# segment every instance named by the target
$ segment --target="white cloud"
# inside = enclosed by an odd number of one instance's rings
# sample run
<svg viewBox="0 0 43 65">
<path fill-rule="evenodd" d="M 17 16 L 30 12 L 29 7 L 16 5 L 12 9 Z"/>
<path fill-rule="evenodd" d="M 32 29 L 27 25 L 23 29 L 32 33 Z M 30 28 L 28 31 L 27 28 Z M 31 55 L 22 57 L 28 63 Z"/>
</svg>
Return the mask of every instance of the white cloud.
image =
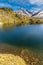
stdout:
<svg viewBox="0 0 43 65">
<path fill-rule="evenodd" d="M 29 5 L 29 0 L 8 0 L 8 2 L 13 3 L 15 3 L 13 2 L 26 6 L 24 5 Z"/>
<path fill-rule="evenodd" d="M 0 7 L 12 7 L 10 4 L 6 3 L 0 3 Z"/>
<path fill-rule="evenodd" d="M 39 6 L 43 4 L 43 0 L 30 0 L 30 3 L 33 4 L 39 5 Z"/>
<path fill-rule="evenodd" d="M 38 5 L 42 5 L 43 4 L 43 0 L 7 0 L 10 2 L 14 2 L 23 4 L 28 5 L 29 5 L 29 3 Z"/>
</svg>

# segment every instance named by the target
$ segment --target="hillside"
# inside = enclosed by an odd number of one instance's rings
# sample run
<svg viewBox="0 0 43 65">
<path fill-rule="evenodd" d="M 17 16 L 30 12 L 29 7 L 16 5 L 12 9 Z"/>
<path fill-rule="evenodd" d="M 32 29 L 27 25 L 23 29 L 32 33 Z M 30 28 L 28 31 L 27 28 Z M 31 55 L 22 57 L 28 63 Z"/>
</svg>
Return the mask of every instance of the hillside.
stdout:
<svg viewBox="0 0 43 65">
<path fill-rule="evenodd" d="M 3 26 L 8 26 L 6 27 L 11 26 L 18 26 L 22 25 L 35 24 L 39 24 L 43 23 L 43 18 L 33 17 L 32 17 L 28 15 L 28 16 L 20 14 L 15 12 L 11 9 L 7 8 L 0 8 L 0 24 L 3 24 Z"/>
<path fill-rule="evenodd" d="M 5 27 L 6 26 L 10 24 L 11 25 L 19 25 L 28 23 L 28 22 L 30 18 L 27 16 L 26 16 L 19 14 L 15 13 L 12 9 L 4 8 L 0 8 L 0 23 L 3 23 Z"/>
</svg>

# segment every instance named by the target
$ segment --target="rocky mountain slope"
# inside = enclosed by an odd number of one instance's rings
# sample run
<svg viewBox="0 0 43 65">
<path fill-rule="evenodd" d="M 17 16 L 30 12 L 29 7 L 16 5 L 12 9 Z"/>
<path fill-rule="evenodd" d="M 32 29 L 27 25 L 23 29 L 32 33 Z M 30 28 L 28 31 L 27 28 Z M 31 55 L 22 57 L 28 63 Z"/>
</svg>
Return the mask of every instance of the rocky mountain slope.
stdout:
<svg viewBox="0 0 43 65">
<path fill-rule="evenodd" d="M 40 11 L 34 14 L 31 14 L 33 13 L 27 10 L 22 9 L 15 12 L 11 9 L 7 8 L 0 8 L 0 25 L 4 24 L 2 25 L 4 26 L 8 26 L 6 27 L 10 26 L 14 26 L 12 25 L 17 26 L 23 25 L 34 24 L 38 24 L 43 23 L 43 11 Z"/>
<path fill-rule="evenodd" d="M 43 18 L 43 11 L 39 11 L 35 13 L 31 16 L 34 17 Z"/>
<path fill-rule="evenodd" d="M 7 25 L 11 24 L 10 25 L 14 24 L 15 25 L 19 25 L 23 24 L 23 26 L 26 22 L 27 24 L 30 18 L 29 15 L 27 16 L 20 14 L 19 14 L 15 12 L 11 9 L 7 8 L 0 8 L 0 24 L 1 22 L 5 25 L 9 24 Z"/>
<path fill-rule="evenodd" d="M 32 17 L 30 16 L 32 16 L 32 12 L 29 11 L 24 9 L 19 9 L 21 10 L 16 11 L 16 13 L 28 16 Z"/>
</svg>

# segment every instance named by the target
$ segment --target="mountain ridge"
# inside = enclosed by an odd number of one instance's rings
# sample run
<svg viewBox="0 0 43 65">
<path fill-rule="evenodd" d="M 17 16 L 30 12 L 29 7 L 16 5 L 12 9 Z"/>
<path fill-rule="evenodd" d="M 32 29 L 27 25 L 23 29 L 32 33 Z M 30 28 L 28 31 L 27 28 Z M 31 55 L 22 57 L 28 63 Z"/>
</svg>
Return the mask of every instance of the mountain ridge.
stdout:
<svg viewBox="0 0 43 65">
<path fill-rule="evenodd" d="M 42 12 L 38 12 L 35 14 L 34 15 L 30 11 L 24 10 L 22 8 L 23 14 L 20 13 L 21 14 L 14 12 L 14 10 L 8 8 L 0 8 L 0 23 L 3 23 L 3 25 L 8 27 L 8 26 L 13 26 L 14 25 L 14 26 L 28 25 L 28 24 L 40 24 L 40 23 L 43 23 L 43 17 L 40 19 L 40 18 L 36 17 L 36 15 L 38 15 L 40 13 L 41 16 L 41 13 L 43 13 L 43 11 Z M 21 10 L 20 11 L 21 11 Z M 33 15 L 33 16 L 32 15 Z M 35 17 L 34 17 L 35 16 Z"/>
<path fill-rule="evenodd" d="M 17 11 L 15 12 L 22 15 L 30 16 L 31 18 L 32 12 L 25 9 L 20 9 Z"/>
<path fill-rule="evenodd" d="M 9 8 L 0 8 L 1 9 L 5 11 L 6 9 L 6 11 L 10 11 L 11 12 L 12 11 L 17 14 L 20 14 L 26 16 L 32 17 L 36 17 L 41 18 L 42 17 L 43 19 L 43 10 L 39 10 L 39 11 L 34 13 L 28 10 L 22 8 L 16 11 L 13 11 L 13 9 Z"/>
<path fill-rule="evenodd" d="M 40 10 L 34 13 L 28 10 L 24 9 L 20 9 L 15 12 L 18 14 L 25 15 L 30 17 L 34 17 L 43 18 L 43 12 L 42 14 L 43 11 Z"/>
<path fill-rule="evenodd" d="M 43 11 L 39 11 L 35 13 L 31 16 L 34 17 L 43 18 Z"/>
</svg>

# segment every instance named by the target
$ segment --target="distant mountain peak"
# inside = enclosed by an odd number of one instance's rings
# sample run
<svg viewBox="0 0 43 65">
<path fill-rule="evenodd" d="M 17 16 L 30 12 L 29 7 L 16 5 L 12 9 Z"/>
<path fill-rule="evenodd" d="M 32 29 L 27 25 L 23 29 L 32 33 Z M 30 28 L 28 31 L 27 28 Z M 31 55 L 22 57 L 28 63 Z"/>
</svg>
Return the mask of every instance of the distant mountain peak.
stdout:
<svg viewBox="0 0 43 65">
<path fill-rule="evenodd" d="M 29 11 L 22 8 L 19 10 L 15 12 L 22 15 L 30 16 L 31 17 L 32 16 L 32 12 Z"/>
<path fill-rule="evenodd" d="M 43 18 L 43 11 L 39 11 L 35 13 L 31 16 L 34 17 Z"/>
</svg>

